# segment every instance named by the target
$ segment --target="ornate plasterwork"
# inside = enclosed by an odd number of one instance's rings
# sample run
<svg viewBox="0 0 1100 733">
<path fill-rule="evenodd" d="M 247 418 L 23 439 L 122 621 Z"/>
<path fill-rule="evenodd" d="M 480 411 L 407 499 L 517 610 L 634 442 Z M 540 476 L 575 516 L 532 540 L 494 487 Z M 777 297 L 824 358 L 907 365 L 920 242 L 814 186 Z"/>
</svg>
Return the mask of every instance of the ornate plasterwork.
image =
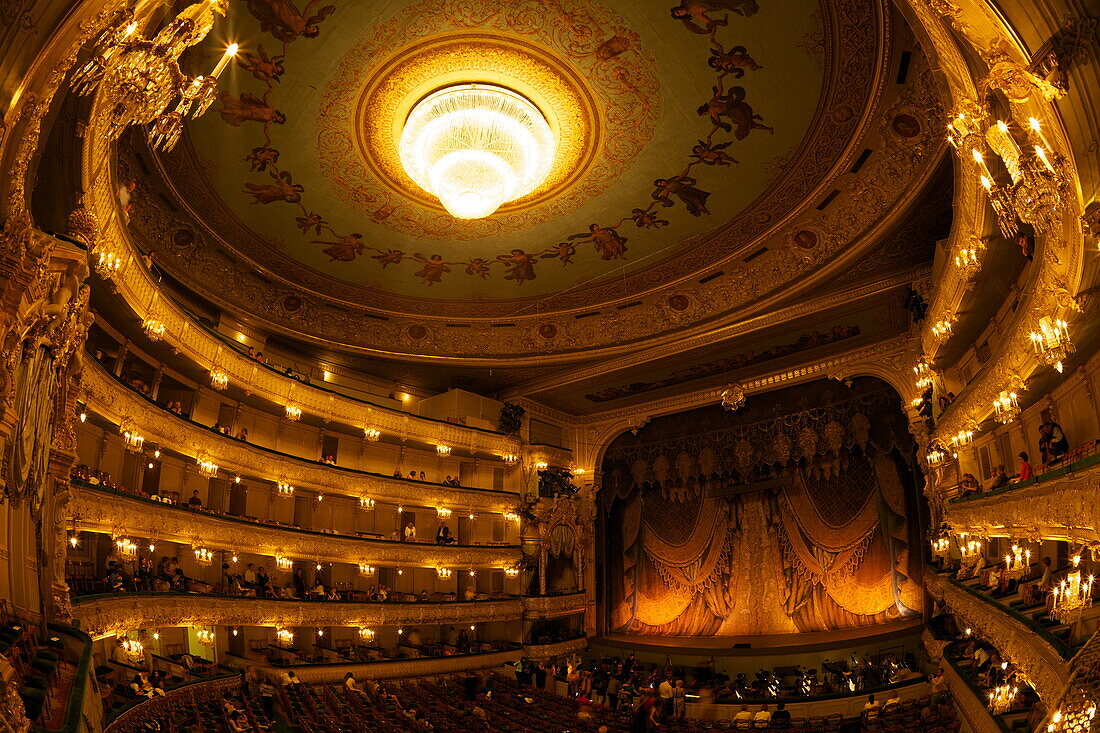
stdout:
<svg viewBox="0 0 1100 733">
<path fill-rule="evenodd" d="M 524 616 L 520 599 L 469 602 L 459 601 L 432 603 L 339 602 L 253 599 L 189 594 L 120 594 L 115 596 L 98 596 L 76 601 L 73 606 L 73 616 L 81 621 L 81 629 L 93 636 L 122 634 L 134 629 L 186 626 L 375 627 L 386 625 L 405 626 L 476 623 L 517 620 Z"/>
<path fill-rule="evenodd" d="M 588 647 L 588 638 L 578 638 L 567 641 L 540 645 L 524 645 L 524 652 L 526 657 L 533 660 L 539 660 L 561 658 L 580 653 Z"/>
<path fill-rule="evenodd" d="M 257 553 L 263 555 L 355 564 L 362 561 L 375 565 L 390 564 L 424 567 L 511 567 L 521 558 L 519 546 L 442 546 L 424 543 L 402 543 L 319 533 L 304 533 L 295 529 L 225 518 L 206 512 L 195 512 L 180 506 L 162 504 L 74 483 L 69 510 L 82 531 L 101 532 L 115 536 L 154 537 L 158 539 L 205 547 L 217 551 Z"/>
<path fill-rule="evenodd" d="M 945 679 L 952 694 L 952 701 L 968 725 L 968 729 L 974 733 L 1003 733 L 1004 728 L 996 723 L 987 706 L 987 702 L 978 698 L 969 684 L 961 675 L 953 664 L 949 662 L 940 664 L 940 668 L 944 670 Z M 927 631 L 922 636 L 922 640 L 927 644 L 926 637 L 932 637 Z"/>
<path fill-rule="evenodd" d="M 104 728 L 104 733 L 119 733 L 137 730 L 139 726 L 170 709 L 177 700 L 184 697 L 191 698 L 198 694 L 209 694 L 213 697 L 219 696 L 221 691 L 237 690 L 240 686 L 240 677 L 232 677 L 198 682 L 183 687 L 168 691 L 166 695 L 154 697 L 128 708 Z"/>
<path fill-rule="evenodd" d="M 966 532 L 974 536 L 1056 540 L 1100 546 L 1100 471 L 1100 466 L 1092 466 L 1084 471 L 986 497 L 980 497 L 945 504 L 945 520 L 956 534 Z"/>
<path fill-rule="evenodd" d="M 358 679 L 407 679 L 458 674 L 463 671 L 496 668 L 525 656 L 525 649 L 517 648 L 509 650 L 482 654 L 462 655 L 355 664 L 296 665 L 291 667 L 302 682 L 308 684 L 342 681 L 345 675 L 350 672 Z M 255 668 L 261 676 L 267 677 L 278 684 L 282 684 L 287 668 L 264 666 Z"/>
<path fill-rule="evenodd" d="M 585 612 L 587 595 L 583 592 L 569 594 L 549 596 L 527 597 L 522 598 L 525 616 L 544 618 L 549 618 Z"/>
<path fill-rule="evenodd" d="M 1033 630 L 997 608 L 994 603 L 985 601 L 955 586 L 949 579 L 934 572 L 924 573 L 926 589 L 933 597 L 944 602 L 959 620 L 978 631 L 979 635 L 999 650 L 1004 658 L 1020 669 L 1040 697 L 1048 701 L 1054 700 L 1069 679 L 1068 664 L 1051 646 L 1035 634 Z"/>
<path fill-rule="evenodd" d="M 101 366 L 89 364 L 84 374 L 88 405 L 119 426 L 125 419 L 140 427 L 147 441 L 168 446 L 186 455 L 198 456 L 201 451 L 224 471 L 269 477 L 273 480 L 284 476 L 297 487 L 356 498 L 366 493 L 376 499 L 403 501 L 419 504 L 427 501 L 469 508 L 473 510 L 501 513 L 515 509 L 517 495 L 507 492 L 432 486 L 428 497 L 425 486 L 388 477 L 324 465 L 311 460 L 283 455 L 213 432 L 162 408 L 123 385 L 107 374 Z"/>
</svg>

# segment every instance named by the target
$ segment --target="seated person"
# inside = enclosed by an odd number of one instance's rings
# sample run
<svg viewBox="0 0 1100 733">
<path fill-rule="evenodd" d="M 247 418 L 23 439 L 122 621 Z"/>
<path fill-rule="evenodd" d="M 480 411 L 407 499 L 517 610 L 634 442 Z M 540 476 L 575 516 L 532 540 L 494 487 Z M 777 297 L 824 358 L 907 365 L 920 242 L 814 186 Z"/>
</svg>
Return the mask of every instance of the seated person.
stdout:
<svg viewBox="0 0 1100 733">
<path fill-rule="evenodd" d="M 1020 463 L 1017 481 L 1021 482 L 1029 480 L 1033 477 L 1033 469 L 1029 461 L 1029 457 L 1027 452 L 1020 452 L 1018 455 Z"/>
<path fill-rule="evenodd" d="M 994 469 L 990 489 L 997 489 L 1008 485 L 1009 479 L 1006 473 L 1005 465 L 999 465 Z"/>
<path fill-rule="evenodd" d="M 199 491 L 196 489 L 188 500 L 188 506 L 192 508 L 200 508 L 204 505 L 199 495 Z"/>
</svg>

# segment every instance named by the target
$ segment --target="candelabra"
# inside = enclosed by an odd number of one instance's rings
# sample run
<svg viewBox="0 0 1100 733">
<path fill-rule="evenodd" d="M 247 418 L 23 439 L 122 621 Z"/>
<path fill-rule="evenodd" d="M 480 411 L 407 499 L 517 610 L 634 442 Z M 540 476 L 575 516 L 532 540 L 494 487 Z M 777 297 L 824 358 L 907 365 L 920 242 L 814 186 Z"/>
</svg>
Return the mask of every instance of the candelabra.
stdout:
<svg viewBox="0 0 1100 733">
<path fill-rule="evenodd" d="M 130 428 L 124 428 L 122 434 L 126 450 L 133 452 L 141 452 L 144 442 L 144 437 Z"/>
<path fill-rule="evenodd" d="M 935 373 L 923 353 L 917 363 L 913 368 L 915 376 L 915 385 L 919 393 L 923 393 L 933 386 Z"/>
<path fill-rule="evenodd" d="M 289 572 L 293 567 L 293 562 L 291 558 L 283 556 L 276 556 L 276 565 L 279 570 L 285 572 Z"/>
<path fill-rule="evenodd" d="M 506 577 L 510 578 L 514 578 L 518 576 L 520 571 L 517 567 L 512 566 L 504 568 L 504 573 Z"/>
<path fill-rule="evenodd" d="M 519 457 L 513 454 L 503 454 L 502 458 L 507 466 L 513 466 L 517 464 L 519 460 Z"/>
<path fill-rule="evenodd" d="M 926 455 L 927 462 L 930 466 L 935 467 L 942 465 L 948 455 L 938 443 L 932 445 Z"/>
<path fill-rule="evenodd" d="M 985 244 L 978 237 L 971 235 L 965 241 L 961 243 L 955 255 L 954 262 L 956 268 L 964 280 L 971 280 L 977 275 L 981 268 L 981 255 L 985 248 Z"/>
<path fill-rule="evenodd" d="M 452 515 L 453 511 L 442 506 L 436 506 L 437 517 L 441 519 L 449 518 Z"/>
<path fill-rule="evenodd" d="M 210 380 L 212 388 L 218 390 L 223 390 L 227 388 L 229 379 L 228 374 L 223 370 L 215 368 L 210 371 Z"/>
<path fill-rule="evenodd" d="M 369 628 L 360 627 L 358 630 L 358 635 L 361 641 L 368 643 L 372 643 L 376 639 L 376 634 L 374 630 Z"/>
<path fill-rule="evenodd" d="M 519 521 L 520 515 L 512 511 L 508 511 L 503 514 L 503 518 L 507 521 Z"/>
<path fill-rule="evenodd" d="M 950 538 L 945 536 L 931 540 L 931 547 L 933 557 L 947 558 L 950 553 Z"/>
<path fill-rule="evenodd" d="M 219 466 L 203 454 L 200 454 L 196 459 L 198 470 L 200 475 L 206 478 L 212 478 L 216 477 L 219 469 Z"/>
<path fill-rule="evenodd" d="M 732 412 L 738 410 L 746 404 L 747 398 L 743 386 L 736 383 L 730 383 L 721 394 L 721 404 L 724 409 Z"/>
<path fill-rule="evenodd" d="M 121 556 L 128 558 L 132 558 L 136 557 L 138 548 L 137 544 L 130 540 L 125 538 L 121 538 L 115 541 L 117 550 Z"/>
<path fill-rule="evenodd" d="M 160 321 L 154 318 L 146 318 L 143 323 L 143 331 L 151 341 L 159 341 L 164 335 L 166 331 L 166 326 Z"/>
<path fill-rule="evenodd" d="M 931 332 L 933 337 L 936 342 L 941 343 L 949 339 L 953 331 L 953 326 L 958 317 L 951 315 L 938 321 L 931 326 Z"/>
<path fill-rule="evenodd" d="M 375 507 L 375 500 L 367 496 L 361 496 L 359 499 L 359 505 L 361 509 L 368 510 L 373 510 Z"/>
<path fill-rule="evenodd" d="M 145 656 L 143 644 L 139 641 L 126 638 L 122 642 L 122 647 L 124 652 L 131 663 L 136 664 L 143 662 Z"/>
<path fill-rule="evenodd" d="M 293 496 L 295 489 L 293 486 L 285 482 L 280 481 L 276 485 L 276 495 L 280 498 L 289 498 Z"/>
<path fill-rule="evenodd" d="M 1023 577 L 1030 571 L 1031 559 L 1031 551 L 1014 544 L 1009 553 L 1005 555 L 1006 575 L 1007 578 L 1017 580 Z"/>
<path fill-rule="evenodd" d="M 195 636 L 198 643 L 206 647 L 213 647 L 215 642 L 215 635 L 214 631 L 207 629 L 197 629 Z"/>
<path fill-rule="evenodd" d="M 1007 712 L 1011 707 L 1015 698 L 1019 691 L 1018 686 L 1010 685 L 1006 683 L 998 686 L 989 693 L 989 705 L 991 712 L 995 715 L 999 715 Z"/>
<path fill-rule="evenodd" d="M 278 644 L 284 648 L 288 648 L 293 644 L 294 638 L 294 633 L 287 629 L 283 628 L 276 628 L 276 639 Z"/>
<path fill-rule="evenodd" d="M 437 578 L 445 580 L 449 579 L 453 576 L 453 572 L 450 568 L 438 567 L 436 569 Z"/>
<path fill-rule="evenodd" d="M 375 575 L 376 571 L 375 567 L 364 562 L 358 562 L 358 570 L 361 575 L 367 576 L 371 576 Z"/>
<path fill-rule="evenodd" d="M 1015 392 L 1003 391 L 993 400 L 993 403 L 996 419 L 1006 425 L 1019 416 L 1020 412 L 1018 401 L 1018 397 Z"/>
<path fill-rule="evenodd" d="M 179 58 L 186 49 L 203 41 L 213 26 L 216 15 L 225 16 L 229 0 L 204 0 L 187 7 L 150 39 L 138 34 L 132 11 L 119 11 L 94 41 L 93 56 L 74 73 L 71 83 L 77 94 L 89 94 L 97 90 L 103 98 L 109 138 L 116 139 L 130 125 L 150 125 L 149 136 L 152 145 L 166 149 L 174 147 L 181 133 L 184 116 L 198 117 L 204 113 L 217 96 L 218 78 L 237 51 L 237 44 L 231 44 L 208 76 L 189 77 L 180 71 Z"/>
<path fill-rule="evenodd" d="M 1054 367 L 1060 374 L 1063 370 L 1063 362 L 1075 349 L 1068 332 L 1068 324 L 1063 320 L 1048 317 L 1044 317 L 1039 320 L 1038 330 L 1030 333 L 1030 339 L 1037 356 L 1046 364 Z"/>
<path fill-rule="evenodd" d="M 972 443 L 974 435 L 974 430 L 970 428 L 964 428 L 954 435 L 950 440 L 953 451 L 956 455 L 959 448 L 963 447 Z"/>
<path fill-rule="evenodd" d="M 534 464 L 536 471 L 541 471 L 546 470 L 549 466 L 548 462 L 543 461 L 539 461 Z"/>
<path fill-rule="evenodd" d="M 95 269 L 98 275 L 104 279 L 109 279 L 113 277 L 121 267 L 122 261 L 120 257 L 112 252 L 105 251 L 101 251 L 96 254 Z"/>
<path fill-rule="evenodd" d="M 302 415 L 302 410 L 299 406 L 291 404 L 285 405 L 285 415 L 286 419 L 292 422 L 299 421 Z"/>
<path fill-rule="evenodd" d="M 214 552 L 208 548 L 200 547 L 194 550 L 196 562 L 200 567 L 208 567 L 212 564 L 214 556 Z"/>
<path fill-rule="evenodd" d="M 451 451 L 451 447 L 444 445 L 437 445 L 436 447 L 437 453 L 441 456 L 445 457 L 450 455 Z"/>
<path fill-rule="evenodd" d="M 371 442 L 375 442 L 379 440 L 381 435 L 381 431 L 377 429 L 373 428 L 364 428 L 363 430 L 365 439 Z"/>
<path fill-rule="evenodd" d="M 1087 580 L 1082 580 L 1082 573 L 1079 567 L 1081 558 L 1079 554 L 1073 557 L 1073 571 L 1053 589 L 1053 605 L 1050 615 L 1062 623 L 1071 624 L 1079 620 L 1082 616 L 1084 611 L 1092 606 L 1091 590 L 1093 582 L 1093 576 L 1088 576 Z"/>
</svg>

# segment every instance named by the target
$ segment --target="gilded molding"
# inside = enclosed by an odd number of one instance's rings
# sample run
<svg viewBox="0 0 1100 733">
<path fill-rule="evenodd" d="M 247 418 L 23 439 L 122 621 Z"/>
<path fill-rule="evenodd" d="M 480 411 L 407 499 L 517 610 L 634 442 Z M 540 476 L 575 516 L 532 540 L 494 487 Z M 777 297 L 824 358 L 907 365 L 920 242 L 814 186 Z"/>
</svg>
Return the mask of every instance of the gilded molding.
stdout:
<svg viewBox="0 0 1100 733">
<path fill-rule="evenodd" d="M 518 620 L 524 616 L 520 599 L 465 602 L 461 601 L 433 603 L 341 602 L 254 599 L 192 594 L 120 594 L 79 599 L 73 605 L 73 616 L 81 621 L 82 629 L 93 636 L 120 635 L 134 630 L 179 626 L 200 626 L 361 627 L 463 624 Z"/>
<path fill-rule="evenodd" d="M 953 664 L 945 663 L 939 666 L 943 670 L 948 687 L 952 694 L 952 701 L 966 722 L 971 733 L 1004 733 L 1004 729 L 998 725 L 988 710 L 986 701 L 978 698 L 969 684 L 958 672 Z"/>
<path fill-rule="evenodd" d="M 1020 669 L 1040 697 L 1047 701 L 1054 701 L 1069 680 L 1069 665 L 1054 648 L 1037 636 L 1033 630 L 996 607 L 993 603 L 984 601 L 957 587 L 945 577 L 933 572 L 928 572 L 924 574 L 926 588 L 930 595 L 946 604 L 955 615 L 966 624 L 978 631 L 979 635 L 999 650 L 1004 658 Z"/>
<path fill-rule="evenodd" d="M 586 594 L 582 592 L 552 596 L 535 596 L 521 598 L 525 617 L 544 618 L 550 618 L 584 612 L 586 607 Z"/>
<path fill-rule="evenodd" d="M 354 564 L 363 561 L 374 565 L 393 564 L 421 567 L 511 567 L 521 558 L 520 546 L 442 546 L 431 543 L 403 543 L 313 532 L 307 533 L 290 528 L 232 519 L 207 512 L 196 512 L 180 506 L 162 504 L 74 483 L 69 511 L 76 518 L 80 530 L 115 535 L 143 537 L 154 531 L 156 539 L 205 547 L 215 551 L 244 552 L 301 559 Z"/>
<path fill-rule="evenodd" d="M 993 495 L 945 504 L 945 519 L 954 533 L 965 532 L 977 536 L 1056 540 L 1100 546 L 1100 475 L 1100 464 L 1080 472 L 1030 486 Z"/>
<path fill-rule="evenodd" d="M 535 660 L 551 659 L 574 655 L 588 648 L 588 639 L 584 637 L 550 644 L 533 644 L 524 646 L 524 654 L 527 658 Z"/>
<path fill-rule="evenodd" d="M 404 660 L 353 664 L 299 665 L 289 667 L 303 683 L 310 684 L 342 681 L 346 673 L 350 672 L 358 679 L 387 679 L 420 678 L 455 674 L 463 671 L 496 668 L 525 656 L 525 650 L 517 648 L 504 651 L 482 654 L 408 659 Z M 281 685 L 288 668 L 259 666 L 255 668 L 259 674 Z"/>
<path fill-rule="evenodd" d="M 356 497 L 366 494 L 377 499 L 404 501 L 417 504 L 441 502 L 448 505 L 466 507 L 477 511 L 501 513 L 514 510 L 519 499 L 518 494 L 436 486 L 429 489 L 422 485 L 388 477 L 326 466 L 307 459 L 284 456 L 213 432 L 165 410 L 115 380 L 98 364 L 90 363 L 83 373 L 88 405 L 118 425 L 125 420 L 140 427 L 146 439 L 195 456 L 203 452 L 224 471 L 243 473 L 276 479 L 285 475 L 296 487 Z"/>
</svg>

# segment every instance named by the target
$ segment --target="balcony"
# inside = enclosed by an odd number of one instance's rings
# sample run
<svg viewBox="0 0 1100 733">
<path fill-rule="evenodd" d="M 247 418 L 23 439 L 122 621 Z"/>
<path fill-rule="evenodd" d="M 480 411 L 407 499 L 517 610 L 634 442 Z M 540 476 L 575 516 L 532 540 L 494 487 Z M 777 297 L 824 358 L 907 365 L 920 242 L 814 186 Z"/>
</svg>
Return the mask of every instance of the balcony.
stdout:
<svg viewBox="0 0 1100 733">
<path fill-rule="evenodd" d="M 164 503 L 74 479 L 72 500 L 68 510 L 79 519 L 81 531 L 142 536 L 155 526 L 158 539 L 192 545 L 199 537 L 203 546 L 216 551 L 239 551 L 243 548 L 260 555 L 315 559 L 319 562 L 356 563 L 363 560 L 376 565 L 409 565 L 425 567 L 501 567 L 514 565 L 520 557 L 519 545 L 438 545 L 426 542 L 403 542 L 306 530 Z"/>
<path fill-rule="evenodd" d="M 551 618 L 585 612 L 586 606 L 586 592 L 580 591 L 573 593 L 544 596 L 532 596 L 523 598 L 524 617 L 543 618 Z"/>
<path fill-rule="evenodd" d="M 495 621 L 513 621 L 523 617 L 523 607 L 519 597 L 482 601 L 407 602 L 365 602 L 290 600 L 278 600 L 190 593 L 114 593 L 80 597 L 73 604 L 73 616 L 81 621 L 83 630 L 95 637 L 112 634 L 123 635 L 133 629 L 181 626 L 374 627 L 390 625 L 474 624 Z"/>
<path fill-rule="evenodd" d="M 481 511 L 502 513 L 515 510 L 519 494 L 499 490 L 449 486 L 405 479 L 330 465 L 237 440 L 167 410 L 119 381 L 100 367 L 91 365 L 83 373 L 89 406 L 118 426 L 125 421 L 140 427 L 146 440 L 195 457 L 201 452 L 221 469 L 240 474 L 270 478 L 286 476 L 298 487 L 353 497 L 364 495 L 418 504 L 462 506 Z"/>
</svg>

